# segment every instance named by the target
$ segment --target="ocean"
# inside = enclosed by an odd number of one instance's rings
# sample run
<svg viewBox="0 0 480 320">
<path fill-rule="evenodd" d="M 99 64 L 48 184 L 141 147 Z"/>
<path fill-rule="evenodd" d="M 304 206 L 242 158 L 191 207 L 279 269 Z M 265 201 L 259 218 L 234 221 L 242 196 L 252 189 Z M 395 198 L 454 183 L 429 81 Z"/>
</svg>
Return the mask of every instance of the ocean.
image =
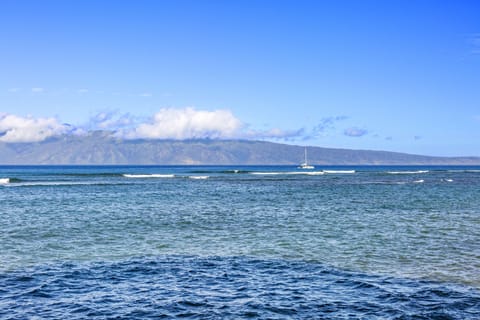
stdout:
<svg viewBox="0 0 480 320">
<path fill-rule="evenodd" d="M 292 166 L 0 166 L 0 319 L 153 319 L 164 318 L 209 319 L 480 319 L 480 167 L 444 166 L 380 166 L 318 167 L 313 170 L 301 170 Z"/>
</svg>

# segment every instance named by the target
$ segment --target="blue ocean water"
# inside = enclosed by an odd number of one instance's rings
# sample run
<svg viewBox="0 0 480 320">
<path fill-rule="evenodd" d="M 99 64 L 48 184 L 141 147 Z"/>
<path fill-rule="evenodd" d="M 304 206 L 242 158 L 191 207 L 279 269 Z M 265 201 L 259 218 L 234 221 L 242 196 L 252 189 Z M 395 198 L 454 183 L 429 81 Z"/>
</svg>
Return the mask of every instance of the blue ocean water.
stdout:
<svg viewBox="0 0 480 320">
<path fill-rule="evenodd" d="M 111 319 L 164 318 L 221 319 L 257 318 L 264 319 L 479 319 L 480 313 L 480 167 L 323 167 L 308 171 L 286 166 L 246 167 L 180 166 L 4 166 L 0 168 L 0 318 L 11 319 L 92 318 Z"/>
</svg>

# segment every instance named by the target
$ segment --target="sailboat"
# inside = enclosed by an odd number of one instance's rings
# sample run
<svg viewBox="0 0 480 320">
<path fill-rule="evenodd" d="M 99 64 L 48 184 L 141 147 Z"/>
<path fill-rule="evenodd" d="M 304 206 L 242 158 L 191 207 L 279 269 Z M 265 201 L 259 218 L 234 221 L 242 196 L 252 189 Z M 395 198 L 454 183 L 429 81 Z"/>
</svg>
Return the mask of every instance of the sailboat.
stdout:
<svg viewBox="0 0 480 320">
<path fill-rule="evenodd" d="M 314 169 L 315 167 L 311 165 L 308 164 L 307 157 L 307 149 L 305 146 L 304 153 L 304 162 L 300 164 L 298 168 L 301 169 Z"/>
</svg>

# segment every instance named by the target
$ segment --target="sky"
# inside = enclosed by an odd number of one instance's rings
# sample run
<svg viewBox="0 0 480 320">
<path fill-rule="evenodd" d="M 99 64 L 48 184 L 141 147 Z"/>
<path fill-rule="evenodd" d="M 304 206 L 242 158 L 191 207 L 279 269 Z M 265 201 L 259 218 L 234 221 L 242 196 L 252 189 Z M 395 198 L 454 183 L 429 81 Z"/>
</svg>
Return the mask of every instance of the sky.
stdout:
<svg viewBox="0 0 480 320">
<path fill-rule="evenodd" d="M 257 139 L 298 145 L 356 149 L 382 150 L 440 156 L 480 156 L 480 1 L 447 1 L 297 0 L 217 1 L 213 0 L 51 1 L 1 0 L 0 5 L 0 140 L 7 143 L 40 141 L 61 134 L 85 134 L 93 130 L 110 130 L 114 135 L 127 139 Z"/>
</svg>

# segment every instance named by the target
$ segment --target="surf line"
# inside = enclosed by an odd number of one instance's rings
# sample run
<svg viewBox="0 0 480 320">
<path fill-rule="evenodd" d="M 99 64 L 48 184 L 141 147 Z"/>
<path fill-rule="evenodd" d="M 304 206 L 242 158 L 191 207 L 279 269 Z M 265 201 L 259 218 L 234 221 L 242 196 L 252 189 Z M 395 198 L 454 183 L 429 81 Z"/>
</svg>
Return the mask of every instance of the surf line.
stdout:
<svg viewBox="0 0 480 320">
<path fill-rule="evenodd" d="M 124 177 L 129 178 L 173 178 L 176 176 L 173 174 L 123 174 Z"/>
</svg>

